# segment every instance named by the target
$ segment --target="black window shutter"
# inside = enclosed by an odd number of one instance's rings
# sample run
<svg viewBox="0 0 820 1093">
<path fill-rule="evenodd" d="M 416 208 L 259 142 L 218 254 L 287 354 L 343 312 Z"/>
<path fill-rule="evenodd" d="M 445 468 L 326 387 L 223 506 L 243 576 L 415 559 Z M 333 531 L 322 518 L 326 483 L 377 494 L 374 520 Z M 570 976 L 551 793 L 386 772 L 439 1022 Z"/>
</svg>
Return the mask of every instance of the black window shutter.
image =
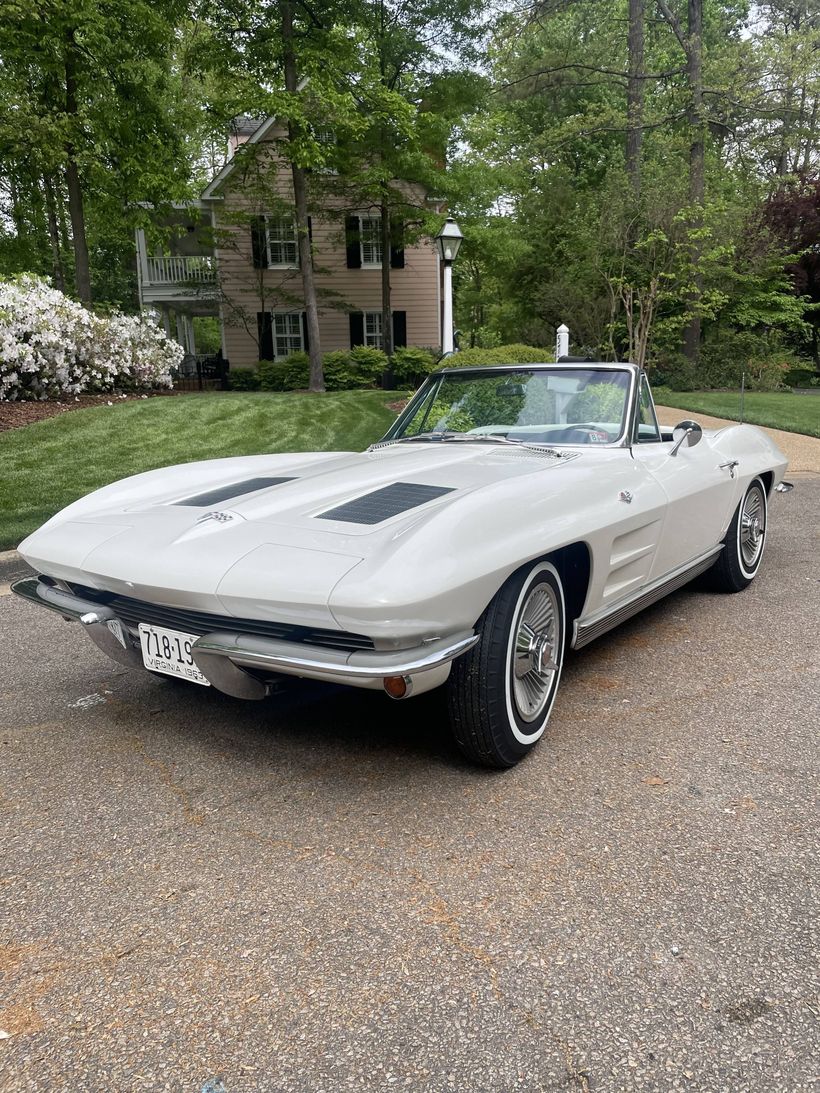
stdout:
<svg viewBox="0 0 820 1093">
<path fill-rule="evenodd" d="M 274 360 L 272 316 L 270 312 L 257 312 L 259 343 L 260 360 Z"/>
<path fill-rule="evenodd" d="M 361 268 L 360 227 L 359 216 L 347 216 L 345 220 L 346 243 L 347 259 L 347 268 Z"/>
<path fill-rule="evenodd" d="M 301 315 L 303 342 L 303 349 L 305 352 L 309 352 L 309 339 L 308 330 L 307 315 L 304 310 Z"/>
<path fill-rule="evenodd" d="M 313 237 L 312 226 L 312 219 L 309 215 L 307 221 L 308 237 L 312 244 Z"/>
<path fill-rule="evenodd" d="M 406 311 L 393 310 L 392 314 L 393 324 L 393 338 L 394 348 L 406 347 L 407 343 L 407 334 Z"/>
<path fill-rule="evenodd" d="M 267 268 L 268 263 L 267 258 L 267 245 L 265 216 L 259 216 L 251 218 L 251 233 L 253 260 L 254 268 L 260 269 Z"/>
<path fill-rule="evenodd" d="M 391 224 L 391 241 L 390 260 L 391 268 L 405 268 L 404 238 L 404 227 L 401 221 L 395 220 Z"/>
<path fill-rule="evenodd" d="M 353 348 L 364 345 L 364 314 L 361 312 L 354 312 L 349 314 L 350 332 L 350 347 Z"/>
</svg>

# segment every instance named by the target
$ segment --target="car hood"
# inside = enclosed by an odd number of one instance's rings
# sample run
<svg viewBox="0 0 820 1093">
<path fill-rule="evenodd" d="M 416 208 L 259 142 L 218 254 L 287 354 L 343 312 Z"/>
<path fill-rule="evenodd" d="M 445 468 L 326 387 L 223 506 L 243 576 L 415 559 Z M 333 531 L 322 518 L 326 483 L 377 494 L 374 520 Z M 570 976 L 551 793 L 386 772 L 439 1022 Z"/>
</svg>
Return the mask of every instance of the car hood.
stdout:
<svg viewBox="0 0 820 1093">
<path fill-rule="evenodd" d="M 335 586 L 353 568 L 376 555 L 382 560 L 416 529 L 479 492 L 489 493 L 527 475 L 552 476 L 570 465 L 577 455 L 476 443 L 434 442 L 384 446 L 362 453 L 321 453 L 247 457 L 181 465 L 145 473 L 96 491 L 62 511 L 20 545 L 20 553 L 36 569 L 53 577 L 142 599 L 241 617 L 270 617 L 328 626 L 336 625 L 327 603 Z"/>
</svg>

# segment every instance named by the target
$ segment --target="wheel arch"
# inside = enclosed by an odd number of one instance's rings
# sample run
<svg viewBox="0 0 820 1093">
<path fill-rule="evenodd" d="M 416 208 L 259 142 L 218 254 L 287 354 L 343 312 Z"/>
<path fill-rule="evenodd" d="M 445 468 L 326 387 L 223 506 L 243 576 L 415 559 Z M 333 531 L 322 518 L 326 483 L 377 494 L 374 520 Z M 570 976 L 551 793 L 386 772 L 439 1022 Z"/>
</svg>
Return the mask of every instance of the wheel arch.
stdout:
<svg viewBox="0 0 820 1093">
<path fill-rule="evenodd" d="M 565 598 L 567 633 L 571 633 L 574 621 L 581 616 L 588 592 L 591 576 L 591 552 L 585 541 L 579 541 L 560 548 L 547 555 L 545 559 L 555 565 L 561 578 Z"/>
<path fill-rule="evenodd" d="M 763 484 L 768 498 L 771 493 L 774 481 L 774 472 L 770 470 L 759 473 L 756 477 L 760 478 Z"/>
</svg>

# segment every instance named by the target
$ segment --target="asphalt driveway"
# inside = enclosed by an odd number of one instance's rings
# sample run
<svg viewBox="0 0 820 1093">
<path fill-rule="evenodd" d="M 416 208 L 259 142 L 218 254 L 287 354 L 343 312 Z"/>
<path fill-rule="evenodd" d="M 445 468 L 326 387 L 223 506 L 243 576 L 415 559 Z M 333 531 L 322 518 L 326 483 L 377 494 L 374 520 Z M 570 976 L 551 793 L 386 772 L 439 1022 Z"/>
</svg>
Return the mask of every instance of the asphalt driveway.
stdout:
<svg viewBox="0 0 820 1093">
<path fill-rule="evenodd" d="M 465 767 L 449 743 L 435 695 L 394 705 L 384 697 L 295 683 L 265 704 L 250 704 L 113 666 L 73 627 L 0 591 L 0 846 L 0 1089 L 11 1091 L 247 1093 L 419 1090 L 488 1093 L 517 1090 L 690 1090 L 733 1093 L 809 1091 L 819 1084 L 817 970 L 817 730 L 820 723 L 820 478 L 772 501 L 770 538 L 761 574 L 750 591 L 731 598 L 686 589 L 570 659 L 547 737 L 526 763 L 504 775 Z"/>
</svg>

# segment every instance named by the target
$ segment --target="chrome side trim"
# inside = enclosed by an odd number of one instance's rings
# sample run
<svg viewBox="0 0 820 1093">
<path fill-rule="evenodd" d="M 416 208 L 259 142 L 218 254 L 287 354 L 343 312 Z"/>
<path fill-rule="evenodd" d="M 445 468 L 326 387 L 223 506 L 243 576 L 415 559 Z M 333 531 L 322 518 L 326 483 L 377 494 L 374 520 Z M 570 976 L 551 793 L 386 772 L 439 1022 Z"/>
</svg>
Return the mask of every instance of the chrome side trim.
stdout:
<svg viewBox="0 0 820 1093">
<path fill-rule="evenodd" d="M 219 688 L 222 681 L 231 685 L 232 672 L 225 674 L 225 665 L 218 663 L 227 660 L 235 669 L 248 668 L 328 681 L 354 684 L 389 676 L 409 676 L 439 668 L 466 652 L 479 640 L 479 635 L 471 632 L 440 639 L 406 650 L 372 652 L 364 651 L 348 652 L 273 640 L 250 635 L 217 632 L 200 637 L 193 645 L 193 658 L 200 670 Z"/>
<path fill-rule="evenodd" d="M 635 596 L 611 606 L 604 611 L 583 620 L 575 620 L 572 648 L 579 649 L 665 596 L 681 587 L 710 567 L 723 548 L 722 543 L 700 557 L 647 586 Z"/>
</svg>

